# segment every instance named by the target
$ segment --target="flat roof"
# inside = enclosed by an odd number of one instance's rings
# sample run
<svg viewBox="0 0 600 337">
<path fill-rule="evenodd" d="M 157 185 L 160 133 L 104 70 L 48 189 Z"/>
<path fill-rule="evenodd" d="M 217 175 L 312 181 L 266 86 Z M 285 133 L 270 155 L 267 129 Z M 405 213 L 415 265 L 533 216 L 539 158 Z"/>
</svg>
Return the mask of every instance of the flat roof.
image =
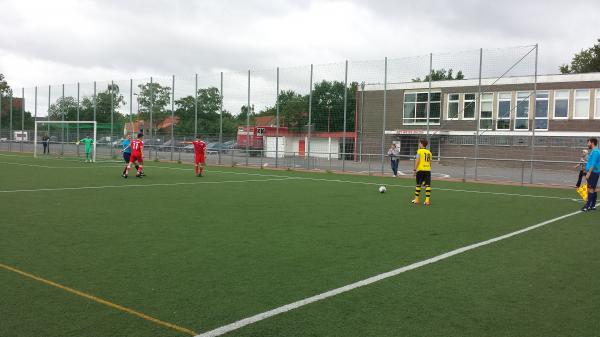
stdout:
<svg viewBox="0 0 600 337">
<path fill-rule="evenodd" d="M 572 74 L 537 75 L 537 83 L 558 83 L 587 82 L 600 81 L 600 72 L 594 73 Z M 533 84 L 535 81 L 535 76 L 521 76 L 497 78 L 481 78 L 481 86 L 504 85 Z M 471 87 L 479 85 L 479 78 L 474 79 L 433 81 L 431 84 L 432 89 L 436 89 L 458 87 Z M 429 82 L 405 82 L 403 83 L 387 83 L 387 90 L 400 90 L 423 89 L 429 88 Z M 381 91 L 385 89 L 382 82 L 377 84 L 367 84 L 364 91 Z M 358 90 L 360 91 L 360 86 Z"/>
</svg>

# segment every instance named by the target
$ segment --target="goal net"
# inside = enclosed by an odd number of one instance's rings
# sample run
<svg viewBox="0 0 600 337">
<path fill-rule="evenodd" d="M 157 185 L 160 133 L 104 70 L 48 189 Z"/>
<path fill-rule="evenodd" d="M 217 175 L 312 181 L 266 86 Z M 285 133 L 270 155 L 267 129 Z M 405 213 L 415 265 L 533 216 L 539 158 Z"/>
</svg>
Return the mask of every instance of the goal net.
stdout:
<svg viewBox="0 0 600 337">
<path fill-rule="evenodd" d="M 34 157 L 51 154 L 55 155 L 85 157 L 86 151 L 85 142 L 80 142 L 85 138 L 90 138 L 94 141 L 91 144 L 91 160 L 96 162 L 97 126 L 96 121 L 36 121 L 34 132 Z"/>
</svg>

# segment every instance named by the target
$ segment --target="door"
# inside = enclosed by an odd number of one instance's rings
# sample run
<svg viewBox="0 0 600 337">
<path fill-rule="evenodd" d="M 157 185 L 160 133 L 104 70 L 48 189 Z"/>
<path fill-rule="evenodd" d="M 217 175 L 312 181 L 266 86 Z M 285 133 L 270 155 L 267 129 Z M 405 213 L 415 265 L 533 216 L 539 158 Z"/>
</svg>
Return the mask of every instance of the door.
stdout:
<svg viewBox="0 0 600 337">
<path fill-rule="evenodd" d="M 299 140 L 299 148 L 298 150 L 300 158 L 305 156 L 305 140 L 301 139 L 303 140 Z"/>
</svg>

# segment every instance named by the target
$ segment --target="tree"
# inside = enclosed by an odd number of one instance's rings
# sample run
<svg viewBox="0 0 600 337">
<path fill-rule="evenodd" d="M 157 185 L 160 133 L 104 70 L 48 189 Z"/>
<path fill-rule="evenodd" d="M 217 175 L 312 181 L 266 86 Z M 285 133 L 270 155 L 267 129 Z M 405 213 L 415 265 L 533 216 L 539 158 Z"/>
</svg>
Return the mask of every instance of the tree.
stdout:
<svg viewBox="0 0 600 337">
<path fill-rule="evenodd" d="M 431 81 L 455 80 L 463 80 L 464 78 L 462 71 L 458 71 L 455 77 L 453 75 L 453 69 L 446 70 L 446 69 L 431 70 L 431 74 L 426 75 L 422 81 L 419 77 L 412 79 L 412 82 L 429 82 L 431 77 Z"/>
<path fill-rule="evenodd" d="M 151 108 L 152 110 L 153 118 L 155 115 L 157 120 L 163 117 L 167 114 L 167 106 L 169 105 L 171 97 L 171 88 L 169 87 L 163 86 L 155 82 L 151 83 L 147 83 L 138 85 L 140 91 L 137 96 L 138 108 L 140 118 L 145 120 L 149 118 Z"/>
<path fill-rule="evenodd" d="M 559 68 L 562 74 L 577 73 L 581 73 L 600 72 L 600 38 L 596 44 L 592 47 L 575 54 L 571 62 L 571 65 L 564 64 Z"/>
<path fill-rule="evenodd" d="M 1 72 L 0 75 L 0 95 L 5 96 L 9 96 L 12 92 L 12 90 L 5 79 L 5 77 Z"/>
<path fill-rule="evenodd" d="M 64 114 L 64 120 L 68 121 L 70 120 L 72 121 L 77 120 L 77 110 L 78 106 L 76 100 L 70 96 L 58 98 L 55 103 L 51 104 L 48 110 L 51 120 L 58 121 L 62 120 Z"/>
<path fill-rule="evenodd" d="M 316 84 L 313 91 L 313 103 L 312 107 L 314 131 L 339 132 L 344 130 L 344 107 L 345 87 L 343 82 L 337 81 L 324 81 Z M 354 82 L 347 88 L 346 99 L 346 131 L 354 131 L 354 125 L 356 94 L 358 83 Z"/>
<path fill-rule="evenodd" d="M 221 108 L 222 98 L 219 89 L 215 87 L 198 89 L 197 96 L 197 103 L 195 97 L 190 95 L 182 98 L 175 101 L 176 109 L 174 114 L 180 118 L 180 122 L 177 126 L 177 131 L 180 133 L 192 134 L 195 129 L 196 103 L 197 105 L 198 121 L 198 125 L 197 129 L 199 134 L 218 134 L 220 130 L 221 112 Z M 235 134 L 237 127 L 237 123 L 233 122 L 234 117 L 224 110 L 223 115 L 223 134 Z"/>
<path fill-rule="evenodd" d="M 10 97 L 13 93 L 11 87 L 5 79 L 4 75 L 0 73 L 0 103 L 1 107 L 0 114 L 0 122 L 2 127 L 9 128 L 10 120 L 9 111 L 10 113 Z M 34 124 L 33 118 L 31 112 L 27 111 L 24 111 L 23 102 L 20 104 L 16 102 L 22 98 L 13 97 L 13 107 L 12 130 L 21 130 L 21 113 L 23 114 L 24 120 L 23 119 L 25 129 L 32 129 Z"/>
</svg>

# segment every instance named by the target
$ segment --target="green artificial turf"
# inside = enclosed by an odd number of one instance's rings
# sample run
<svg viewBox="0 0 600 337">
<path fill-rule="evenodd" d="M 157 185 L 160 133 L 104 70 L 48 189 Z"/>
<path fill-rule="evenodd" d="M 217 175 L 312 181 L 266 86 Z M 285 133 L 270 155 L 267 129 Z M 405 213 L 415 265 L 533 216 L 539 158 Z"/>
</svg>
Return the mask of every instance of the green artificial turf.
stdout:
<svg viewBox="0 0 600 337">
<path fill-rule="evenodd" d="M 144 166 L 148 177 L 121 179 L 122 163 L 112 162 L 87 164 L 72 160 L 34 159 L 28 156 L 0 154 L 0 203 L 3 209 L 0 224 L 0 262 L 199 333 L 317 294 L 462 247 L 569 213 L 580 207 L 575 191 L 433 181 L 432 207 L 412 206 L 413 180 L 405 179 L 221 167 L 208 167 L 205 178 L 194 177 L 192 166 L 151 162 Z M 506 240 L 259 322 L 228 334 L 238 336 L 591 336 L 598 332 L 600 294 L 594 282 L 600 277 L 599 221 L 598 214 L 581 214 Z M 57 289 L 0 268 L 0 336 L 186 336 L 179 332 Z M 386 194 L 376 192 L 379 185 L 388 186 Z"/>
</svg>

